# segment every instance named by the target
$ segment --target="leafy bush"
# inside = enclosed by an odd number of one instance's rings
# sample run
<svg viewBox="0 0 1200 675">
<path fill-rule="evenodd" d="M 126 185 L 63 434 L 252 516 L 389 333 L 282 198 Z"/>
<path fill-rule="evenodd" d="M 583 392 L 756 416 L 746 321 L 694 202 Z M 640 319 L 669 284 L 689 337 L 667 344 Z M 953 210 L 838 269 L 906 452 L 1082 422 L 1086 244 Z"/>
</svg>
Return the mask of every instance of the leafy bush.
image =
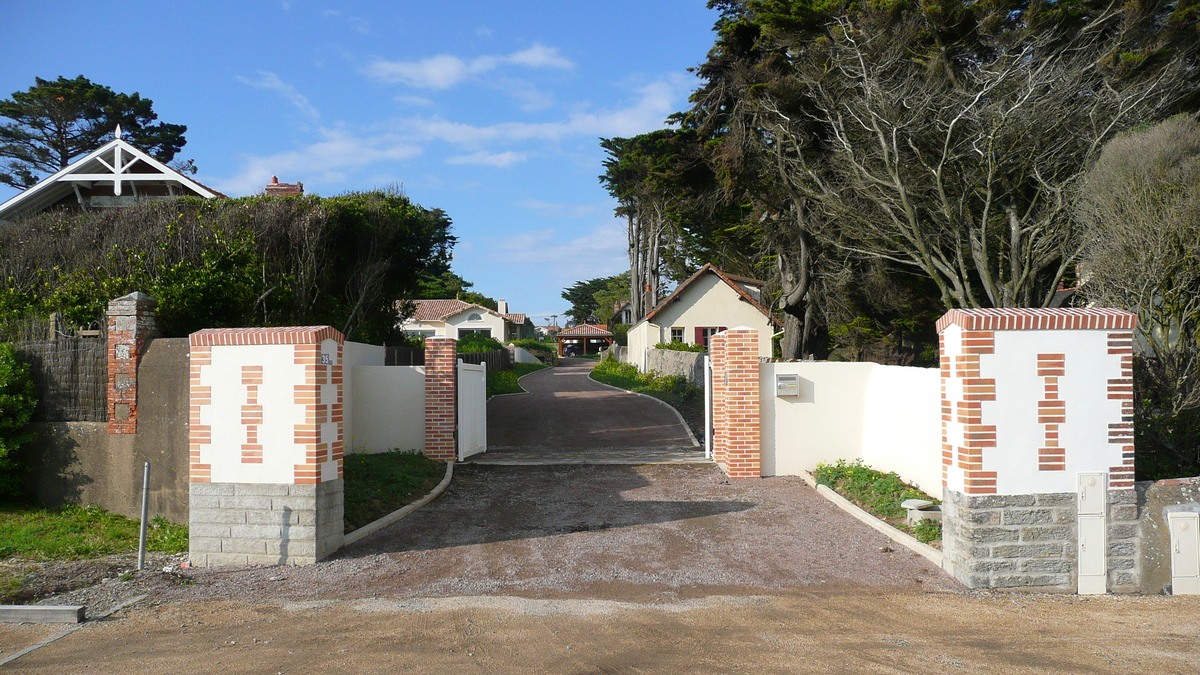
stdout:
<svg viewBox="0 0 1200 675">
<path fill-rule="evenodd" d="M 660 349 L 685 352 L 691 352 L 702 353 L 707 352 L 707 348 L 699 344 L 678 342 L 673 341 L 671 342 L 661 342 L 654 345 L 654 349 Z"/>
<path fill-rule="evenodd" d="M 850 462 L 839 460 L 834 464 L 819 463 L 813 474 L 819 484 L 826 485 L 862 508 L 881 518 L 890 519 L 906 517 L 906 510 L 899 506 L 903 501 L 909 499 L 926 499 L 936 504 L 940 502 L 901 480 L 895 472 L 884 473 L 873 469 L 863 464 L 861 458 Z"/>
<path fill-rule="evenodd" d="M 457 345 L 457 353 L 476 353 L 492 351 L 504 349 L 503 345 L 495 339 L 478 333 L 462 335 L 458 340 Z"/>
<path fill-rule="evenodd" d="M 0 498 L 16 496 L 21 482 L 15 456 L 19 449 L 34 438 L 29 426 L 37 403 L 28 365 L 18 360 L 13 344 L 0 343 Z"/>
</svg>

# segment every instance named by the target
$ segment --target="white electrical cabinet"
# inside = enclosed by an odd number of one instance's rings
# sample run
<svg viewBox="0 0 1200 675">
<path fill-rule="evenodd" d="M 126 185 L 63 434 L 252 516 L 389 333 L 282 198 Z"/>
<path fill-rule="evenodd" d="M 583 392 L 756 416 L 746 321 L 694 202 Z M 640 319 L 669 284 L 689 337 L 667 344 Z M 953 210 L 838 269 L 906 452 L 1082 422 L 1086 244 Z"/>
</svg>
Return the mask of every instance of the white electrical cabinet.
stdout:
<svg viewBox="0 0 1200 675">
<path fill-rule="evenodd" d="M 1175 512 L 1167 514 L 1170 537 L 1172 572 L 1172 593 L 1178 595 L 1200 595 L 1200 513 Z"/>
</svg>

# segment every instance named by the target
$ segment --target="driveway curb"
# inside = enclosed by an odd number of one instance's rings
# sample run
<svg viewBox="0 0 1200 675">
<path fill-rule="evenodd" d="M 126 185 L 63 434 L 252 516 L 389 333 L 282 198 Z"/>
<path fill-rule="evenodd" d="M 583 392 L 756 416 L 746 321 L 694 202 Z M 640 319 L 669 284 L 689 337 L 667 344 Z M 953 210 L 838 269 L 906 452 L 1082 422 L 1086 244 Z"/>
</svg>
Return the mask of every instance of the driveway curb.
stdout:
<svg viewBox="0 0 1200 675">
<path fill-rule="evenodd" d="M 608 388 L 646 398 L 665 406 L 673 412 L 681 425 L 687 433 L 692 443 L 693 447 L 701 447 L 690 427 L 676 408 L 665 402 L 655 397 L 614 386 L 592 378 L 590 371 L 587 376 L 589 380 Z"/>
<path fill-rule="evenodd" d="M 343 547 L 351 545 L 372 534 L 402 519 L 414 511 L 430 502 L 445 491 L 452 479 L 455 462 L 451 461 L 447 463 L 445 476 L 433 490 L 419 500 L 409 504 L 364 526 L 344 535 Z"/>
<path fill-rule="evenodd" d="M 828 500 L 857 519 L 928 560 L 952 576 L 954 574 L 952 562 L 946 559 L 943 552 L 919 541 L 914 537 L 894 527 L 862 509 L 828 487 L 818 483 L 810 473 L 801 470 L 800 476 Z"/>
</svg>

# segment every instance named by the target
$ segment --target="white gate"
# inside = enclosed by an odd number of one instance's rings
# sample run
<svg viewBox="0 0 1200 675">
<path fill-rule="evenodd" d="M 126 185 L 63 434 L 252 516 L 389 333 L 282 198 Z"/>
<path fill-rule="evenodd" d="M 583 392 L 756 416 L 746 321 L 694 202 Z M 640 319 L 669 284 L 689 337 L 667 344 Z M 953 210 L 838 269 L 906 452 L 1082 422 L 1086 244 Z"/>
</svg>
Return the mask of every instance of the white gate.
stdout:
<svg viewBox="0 0 1200 675">
<path fill-rule="evenodd" d="M 462 461 L 469 457 L 486 451 L 486 366 L 482 364 L 476 365 L 459 362 L 457 366 L 458 394 L 458 460 Z"/>
<path fill-rule="evenodd" d="M 704 384 L 704 438 L 703 443 L 706 459 L 713 459 L 713 374 L 710 356 L 704 355 L 704 371 L 705 375 Z"/>
</svg>

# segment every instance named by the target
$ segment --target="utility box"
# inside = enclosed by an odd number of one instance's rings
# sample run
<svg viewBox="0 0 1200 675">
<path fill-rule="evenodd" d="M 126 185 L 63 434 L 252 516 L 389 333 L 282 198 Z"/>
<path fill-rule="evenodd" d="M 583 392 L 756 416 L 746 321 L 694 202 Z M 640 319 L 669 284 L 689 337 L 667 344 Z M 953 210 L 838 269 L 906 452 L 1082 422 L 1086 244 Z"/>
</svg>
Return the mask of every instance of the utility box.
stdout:
<svg viewBox="0 0 1200 675">
<path fill-rule="evenodd" d="M 1172 576 L 1172 593 L 1176 595 L 1200 595 L 1200 530 L 1200 513 L 1188 512 L 1167 513 L 1171 546 Z"/>
<path fill-rule="evenodd" d="M 799 374 L 791 373 L 777 373 L 775 377 L 776 391 L 776 396 L 781 397 L 796 397 L 800 396 L 800 378 Z"/>
</svg>

